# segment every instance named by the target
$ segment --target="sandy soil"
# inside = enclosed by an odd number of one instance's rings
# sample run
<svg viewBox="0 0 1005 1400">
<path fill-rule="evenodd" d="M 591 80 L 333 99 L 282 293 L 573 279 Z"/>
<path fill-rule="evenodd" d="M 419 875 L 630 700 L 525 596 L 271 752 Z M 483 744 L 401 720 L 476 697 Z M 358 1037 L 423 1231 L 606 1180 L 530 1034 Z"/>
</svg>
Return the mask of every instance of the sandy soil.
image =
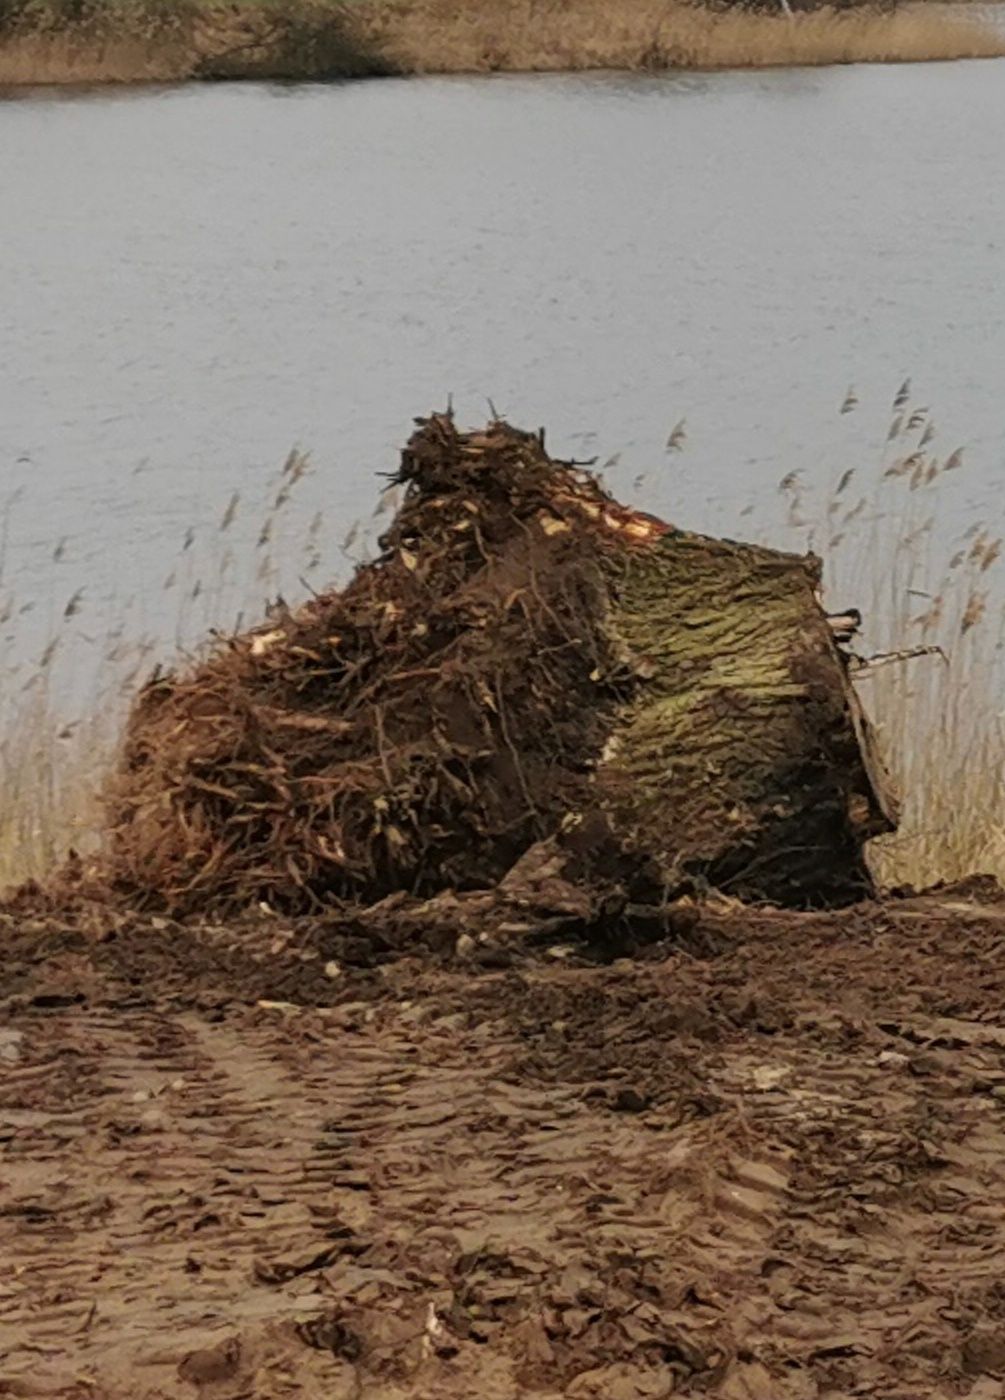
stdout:
<svg viewBox="0 0 1005 1400">
<path fill-rule="evenodd" d="M 600 966 L 580 950 L 559 949 L 492 967 L 404 959 L 378 966 L 322 927 L 262 921 L 240 932 L 184 930 L 162 923 L 75 935 L 6 915 L 0 1000 L 0 1395 L 88 1397 L 382 1397 L 728 1397 L 732 1400 L 807 1400 L 818 1396 L 1000 1398 L 1005 1389 L 1005 905 L 980 887 L 824 916 L 706 912 L 682 943 Z"/>
</svg>

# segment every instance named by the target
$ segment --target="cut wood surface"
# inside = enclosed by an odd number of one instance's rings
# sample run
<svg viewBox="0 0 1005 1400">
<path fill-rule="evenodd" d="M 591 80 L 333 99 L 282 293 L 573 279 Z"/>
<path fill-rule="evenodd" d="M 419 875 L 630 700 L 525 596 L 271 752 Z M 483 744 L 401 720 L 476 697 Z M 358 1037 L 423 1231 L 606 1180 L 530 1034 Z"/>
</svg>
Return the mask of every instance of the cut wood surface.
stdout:
<svg viewBox="0 0 1005 1400">
<path fill-rule="evenodd" d="M 667 884 L 683 871 L 701 871 L 710 883 L 744 896 L 788 902 L 855 895 L 869 886 L 862 856 L 864 841 L 892 828 L 896 806 L 872 736 L 819 603 L 819 562 L 815 559 L 673 530 L 650 549 L 626 551 L 616 592 L 615 627 L 634 657 L 644 661 L 646 680 L 620 720 L 597 776 L 598 792 L 623 840 L 657 858 Z"/>
</svg>

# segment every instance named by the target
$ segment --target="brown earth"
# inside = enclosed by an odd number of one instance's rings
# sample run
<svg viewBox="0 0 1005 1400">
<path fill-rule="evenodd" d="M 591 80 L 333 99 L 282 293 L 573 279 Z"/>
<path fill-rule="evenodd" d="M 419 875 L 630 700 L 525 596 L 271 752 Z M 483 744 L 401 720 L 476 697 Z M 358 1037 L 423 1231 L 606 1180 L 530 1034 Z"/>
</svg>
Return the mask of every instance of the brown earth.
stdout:
<svg viewBox="0 0 1005 1400">
<path fill-rule="evenodd" d="M 151 1400 L 155 1397 L 484 1397 L 640 1397 L 716 1395 L 738 1399 L 1001 1397 L 1005 1372 L 1005 898 L 978 885 L 828 914 L 775 913 L 708 904 L 676 939 L 606 963 L 581 944 L 521 953 L 479 950 L 389 961 L 329 925 L 264 917 L 229 930 L 123 917 L 71 932 L 24 913 L 0 915 L 5 952 L 0 991 L 0 1394 Z"/>
</svg>

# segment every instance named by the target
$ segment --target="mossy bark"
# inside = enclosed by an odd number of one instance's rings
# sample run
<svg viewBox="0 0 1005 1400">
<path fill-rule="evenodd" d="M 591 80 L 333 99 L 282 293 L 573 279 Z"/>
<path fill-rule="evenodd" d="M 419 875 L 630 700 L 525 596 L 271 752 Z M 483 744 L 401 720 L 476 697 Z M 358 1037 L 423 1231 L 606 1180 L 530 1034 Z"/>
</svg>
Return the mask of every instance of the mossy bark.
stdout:
<svg viewBox="0 0 1005 1400">
<path fill-rule="evenodd" d="M 620 843 L 652 861 L 654 877 L 668 889 L 690 874 L 743 898 L 812 904 L 846 900 L 871 889 L 862 847 L 867 838 L 893 828 L 896 803 L 818 598 L 819 561 L 673 530 L 646 548 L 627 550 L 612 566 L 612 625 L 627 662 L 644 680 L 612 736 L 596 772 L 596 797 Z"/>
</svg>

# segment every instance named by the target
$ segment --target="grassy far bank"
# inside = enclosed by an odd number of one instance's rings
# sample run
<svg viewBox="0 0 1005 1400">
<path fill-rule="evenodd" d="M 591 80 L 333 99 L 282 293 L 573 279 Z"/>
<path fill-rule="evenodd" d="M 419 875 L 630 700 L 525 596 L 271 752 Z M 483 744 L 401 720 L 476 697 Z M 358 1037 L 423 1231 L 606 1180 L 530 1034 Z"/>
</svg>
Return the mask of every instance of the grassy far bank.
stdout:
<svg viewBox="0 0 1005 1400">
<path fill-rule="evenodd" d="M 432 73 L 529 72 L 598 70 L 647 71 L 873 62 L 905 62 L 1005 55 L 1005 37 L 960 8 L 920 2 L 888 13 L 866 7 L 840 11 L 827 8 L 793 15 L 711 8 L 681 0 L 406 0 L 241 0 L 228 5 L 209 0 L 124 0 L 111 4 L 87 0 L 0 0 L 0 85 L 26 84 L 164 82 L 201 78 L 302 79 Z"/>
<path fill-rule="evenodd" d="M 997 606 L 1002 539 L 981 520 L 974 520 L 953 539 L 934 545 L 935 523 L 952 509 L 951 494 L 967 463 L 957 444 L 941 443 L 927 410 L 912 408 L 901 392 L 876 464 L 838 469 L 818 492 L 805 490 L 798 470 L 778 482 L 788 526 L 744 510 L 743 536 L 783 548 L 812 549 L 825 559 L 827 603 L 835 607 L 859 605 L 865 617 L 865 655 L 929 644 L 945 652 L 880 667 L 856 683 L 906 802 L 900 831 L 874 844 L 871 859 L 881 884 L 922 886 L 984 870 L 1005 878 L 1005 727 L 1000 704 L 1005 617 Z M 69 594 L 62 622 L 32 667 L 0 662 L 0 887 L 49 871 L 71 846 L 90 850 L 101 826 L 100 794 L 114 757 L 125 705 L 164 648 L 142 638 L 124 639 L 122 619 L 109 619 L 106 635 L 77 590 Z M 262 594 L 275 595 L 278 559 L 319 588 L 332 568 L 320 547 L 334 532 L 320 512 L 305 534 L 284 523 L 286 505 L 308 463 L 293 453 L 272 489 L 264 517 L 235 493 L 217 525 L 187 532 L 175 566 L 160 586 L 177 610 L 179 639 L 202 636 L 241 609 L 245 626 L 262 616 Z M 58 669 L 79 627 L 95 641 L 100 689 L 69 723 L 64 705 L 53 701 L 67 691 Z M 382 498 L 369 530 L 356 521 L 343 540 L 343 554 L 357 563 L 366 557 L 366 536 L 379 534 L 397 500 Z M 234 520 L 244 516 L 248 537 L 257 542 L 243 558 L 230 547 Z M 0 587 L 0 620 L 19 617 L 24 601 Z"/>
</svg>

